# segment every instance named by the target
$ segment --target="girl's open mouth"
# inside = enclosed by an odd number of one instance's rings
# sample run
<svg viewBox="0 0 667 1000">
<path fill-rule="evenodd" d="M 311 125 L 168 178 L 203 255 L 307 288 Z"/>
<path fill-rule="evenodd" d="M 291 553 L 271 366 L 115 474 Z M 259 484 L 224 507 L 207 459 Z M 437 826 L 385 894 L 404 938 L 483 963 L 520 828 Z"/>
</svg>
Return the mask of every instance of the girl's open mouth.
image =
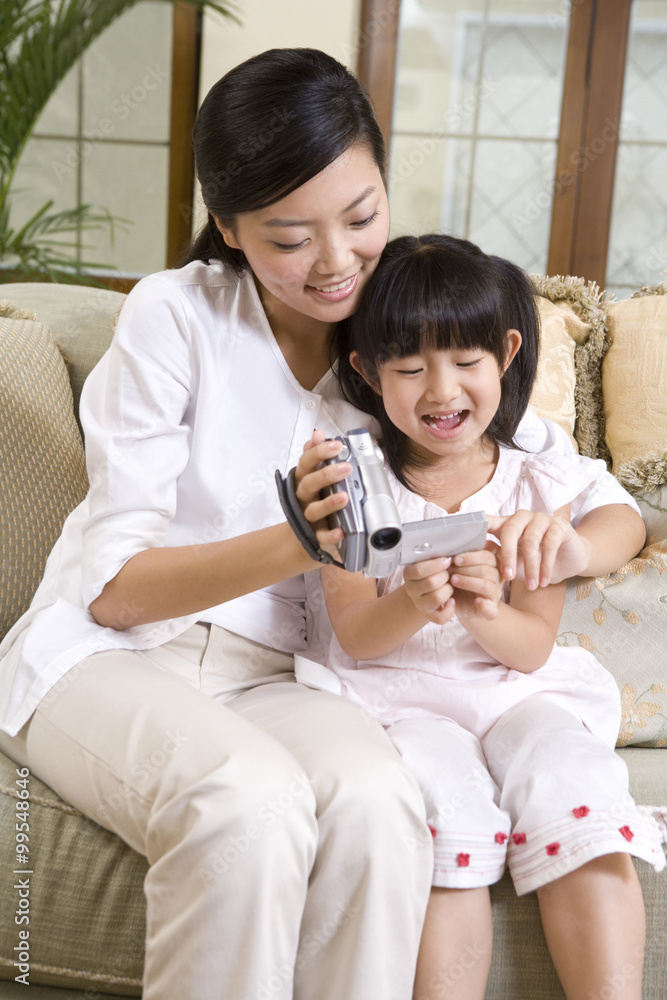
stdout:
<svg viewBox="0 0 667 1000">
<path fill-rule="evenodd" d="M 444 414 L 429 414 L 422 416 L 421 420 L 432 433 L 439 437 L 443 438 L 456 433 L 465 423 L 469 414 L 469 410 L 460 410 Z"/>
</svg>

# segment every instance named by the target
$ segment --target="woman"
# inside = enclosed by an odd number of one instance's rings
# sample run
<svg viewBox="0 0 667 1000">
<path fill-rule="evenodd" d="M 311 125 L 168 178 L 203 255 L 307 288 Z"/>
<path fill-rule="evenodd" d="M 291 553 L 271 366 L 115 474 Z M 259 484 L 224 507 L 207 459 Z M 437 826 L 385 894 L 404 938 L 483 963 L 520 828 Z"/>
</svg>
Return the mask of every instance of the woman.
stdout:
<svg viewBox="0 0 667 1000">
<path fill-rule="evenodd" d="M 323 484 L 346 475 L 346 465 L 315 470 L 332 449 L 320 439 L 362 424 L 365 418 L 341 399 L 330 365 L 334 325 L 353 312 L 389 235 L 383 145 L 372 111 L 356 80 L 335 59 L 311 50 L 272 50 L 237 67 L 213 88 L 200 110 L 195 131 L 196 159 L 209 221 L 183 267 L 141 280 L 123 307 L 112 347 L 89 378 L 81 405 L 91 490 L 66 523 L 32 605 L 1 646 L 2 747 L 73 804 L 149 858 L 144 1000 L 253 1000 L 264 997 L 328 1000 L 409 1000 L 430 877 L 433 851 L 418 790 L 381 730 L 345 701 L 295 684 L 292 658 L 307 648 L 303 574 L 314 567 L 282 517 L 272 480 L 276 466 L 284 474 L 298 459 L 304 442 L 313 439 L 298 495 L 313 522 L 335 509 L 338 499 L 317 500 Z"/>
</svg>

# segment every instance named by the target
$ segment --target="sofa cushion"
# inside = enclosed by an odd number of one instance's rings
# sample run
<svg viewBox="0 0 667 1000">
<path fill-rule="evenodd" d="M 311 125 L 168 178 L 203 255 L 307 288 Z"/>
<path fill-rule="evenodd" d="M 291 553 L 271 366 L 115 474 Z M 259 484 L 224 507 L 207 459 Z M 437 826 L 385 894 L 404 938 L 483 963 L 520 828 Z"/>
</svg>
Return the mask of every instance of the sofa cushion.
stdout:
<svg viewBox="0 0 667 1000">
<path fill-rule="evenodd" d="M 595 579 L 580 579 L 568 584 L 565 608 L 557 641 L 559 645 L 579 645 L 591 651 L 614 676 L 622 694 L 622 722 L 617 746 L 631 745 L 667 747 L 667 656 L 665 652 L 667 629 L 667 484 L 657 490 L 637 498 L 647 529 L 647 543 L 641 553 L 615 573 Z"/>
<path fill-rule="evenodd" d="M 0 307 L 0 492 L 2 499 L 0 510 L 0 640 L 27 608 L 41 579 L 48 554 L 59 535 L 65 518 L 86 494 L 88 484 L 82 443 L 72 410 L 72 394 L 65 365 L 50 330 L 41 323 L 12 315 L 15 311 L 4 302 Z"/>
<path fill-rule="evenodd" d="M 607 443 L 613 460 L 613 472 L 627 488 L 633 491 L 650 490 L 667 481 L 667 284 L 641 290 L 630 299 L 612 303 L 608 310 L 608 327 L 611 344 L 602 366 Z"/>
<path fill-rule="evenodd" d="M 566 431 L 574 448 L 578 448 L 574 434 L 576 421 L 575 392 L 576 377 L 575 370 L 575 346 L 577 342 L 584 342 L 590 329 L 576 314 L 566 301 L 553 302 L 541 295 L 537 299 L 541 327 L 540 352 L 537 373 L 529 404 L 538 416 L 552 420 Z"/>
<path fill-rule="evenodd" d="M 538 397 L 530 403 L 541 416 L 554 420 L 570 432 L 572 414 L 575 414 L 574 435 L 580 452 L 587 457 L 609 459 L 604 435 L 604 419 L 600 365 L 608 345 L 606 336 L 605 313 L 601 294 L 596 284 L 577 277 L 549 277 L 533 275 L 531 279 L 537 294 L 542 326 L 541 364 L 545 365 L 545 359 L 555 347 L 557 360 L 547 381 L 551 388 L 551 398 L 544 399 L 542 386 L 539 377 L 535 389 Z M 559 376 L 565 381 L 559 394 L 557 386 Z M 574 372 L 569 358 L 574 355 Z"/>
<path fill-rule="evenodd" d="M 42 322 L 50 328 L 57 344 L 67 363 L 72 387 L 75 412 L 77 416 L 81 390 L 86 377 L 109 346 L 119 311 L 126 297 L 123 293 L 93 287 L 47 283 L 18 283 L 4 286 L 3 293 L 11 303 L 23 309 L 29 309 Z"/>
<path fill-rule="evenodd" d="M 90 996 L 119 995 L 140 997 L 145 933 L 145 903 L 142 884 L 148 867 L 146 860 L 115 836 L 66 803 L 31 773 L 28 780 L 29 874 L 11 877 L 29 881 L 29 919 L 30 985 L 41 984 L 90 990 Z M 0 858 L 3 874 L 21 868 L 15 858 L 17 803 L 21 801 L 16 764 L 0 752 Z M 16 974 L 14 947 L 21 943 L 13 917 L 20 895 L 4 877 L 3 899 L 7 905 L 0 907 L 0 980 L 13 980 Z"/>
</svg>

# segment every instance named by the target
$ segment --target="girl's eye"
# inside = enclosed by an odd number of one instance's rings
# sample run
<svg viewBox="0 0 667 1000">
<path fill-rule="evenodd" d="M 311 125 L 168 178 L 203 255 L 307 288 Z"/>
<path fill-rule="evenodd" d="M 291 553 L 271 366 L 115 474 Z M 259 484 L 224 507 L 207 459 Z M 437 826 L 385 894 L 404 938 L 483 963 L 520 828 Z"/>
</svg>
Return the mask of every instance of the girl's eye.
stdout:
<svg viewBox="0 0 667 1000">
<path fill-rule="evenodd" d="M 482 358 L 478 358 L 472 361 L 462 362 L 457 362 L 457 367 L 462 368 L 471 368 L 477 366 L 480 362 Z"/>
<path fill-rule="evenodd" d="M 419 373 L 424 369 L 418 368 L 416 369 L 397 369 L 397 373 L 404 375 L 414 375 Z"/>
<path fill-rule="evenodd" d="M 377 217 L 379 213 L 379 210 L 375 210 L 372 215 L 364 220 L 357 222 L 352 223 L 352 227 L 359 229 L 363 228 L 371 224 Z"/>
</svg>

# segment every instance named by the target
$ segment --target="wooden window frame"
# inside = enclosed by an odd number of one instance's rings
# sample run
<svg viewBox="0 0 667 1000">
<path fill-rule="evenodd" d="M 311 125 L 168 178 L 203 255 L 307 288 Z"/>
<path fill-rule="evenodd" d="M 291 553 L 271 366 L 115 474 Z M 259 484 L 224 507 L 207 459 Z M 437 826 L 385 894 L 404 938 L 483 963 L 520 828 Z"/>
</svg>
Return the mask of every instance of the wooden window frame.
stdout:
<svg viewBox="0 0 667 1000">
<path fill-rule="evenodd" d="M 605 288 L 606 270 L 623 91 L 632 0 L 571 0 L 567 56 L 563 92 L 547 269 L 548 274 L 579 275 Z M 357 75 L 372 100 L 389 151 L 391 142 L 400 16 L 400 0 L 362 0 L 358 41 Z"/>
<path fill-rule="evenodd" d="M 173 6 L 172 56 L 171 61 L 171 98 L 167 216 L 166 267 L 173 267 L 191 239 L 192 231 L 195 171 L 192 144 L 192 131 L 198 108 L 202 13 L 188 4 L 176 2 Z M 139 279 L 115 277 L 110 275 L 100 279 L 100 283 L 114 291 L 129 292 Z"/>
<path fill-rule="evenodd" d="M 547 271 L 551 274 L 576 275 L 594 281 L 604 290 L 605 283 L 616 165 L 632 0 L 573 0 L 571 7 L 567 58 L 564 83 Z"/>
</svg>

